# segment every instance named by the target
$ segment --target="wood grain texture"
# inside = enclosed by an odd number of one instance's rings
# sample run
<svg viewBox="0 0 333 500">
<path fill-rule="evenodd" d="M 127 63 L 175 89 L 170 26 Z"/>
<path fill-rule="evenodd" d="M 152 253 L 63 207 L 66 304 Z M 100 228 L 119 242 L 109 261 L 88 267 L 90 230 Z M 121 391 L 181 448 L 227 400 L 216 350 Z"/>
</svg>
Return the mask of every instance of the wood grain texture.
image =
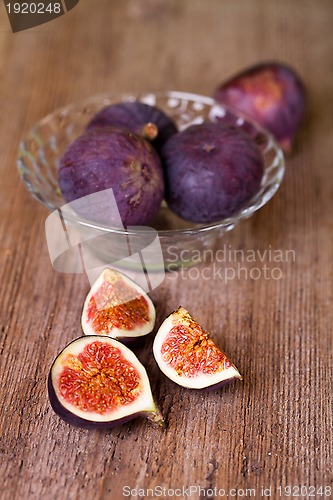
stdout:
<svg viewBox="0 0 333 500">
<path fill-rule="evenodd" d="M 68 14 L 48 24 L 13 35 L 1 3 L 0 14 L 0 133 L 1 171 L 0 267 L 1 271 L 0 302 L 1 333 L 0 342 L 0 463 L 1 499 L 122 499 L 122 487 L 145 488 L 199 485 L 203 488 L 256 488 L 258 498 L 262 487 L 272 486 L 274 499 L 278 485 L 332 485 L 332 283 L 333 111 L 332 100 L 333 62 L 333 5 L 331 0 L 282 0 L 278 2 L 259 0 L 181 0 L 149 1 L 83 0 Z M 244 379 L 219 391 L 204 393 L 178 388 L 160 373 L 152 357 L 152 339 L 136 350 L 151 377 L 153 393 L 167 421 L 167 431 L 156 429 L 141 419 L 106 432 L 75 429 L 62 422 L 50 409 L 46 391 L 46 378 L 53 358 L 68 342 L 80 335 L 80 312 L 89 285 L 84 276 L 59 274 L 50 267 L 43 226 L 48 212 L 31 197 L 19 179 L 15 165 L 18 143 L 23 134 L 39 119 L 57 107 L 92 94 L 116 91 L 175 89 L 210 95 L 219 82 L 245 66 L 264 59 L 284 60 L 296 67 L 307 85 L 309 105 L 306 121 L 297 139 L 295 154 L 288 159 L 285 179 L 276 197 L 253 217 L 225 236 L 221 243 L 231 249 L 295 251 L 295 259 L 273 264 L 266 256 L 265 263 L 282 271 L 281 279 L 197 279 L 191 270 L 177 276 L 172 273 L 152 295 L 157 308 L 157 325 L 180 304 L 189 309 L 210 332 L 243 374 Z M 211 268 L 244 266 L 246 273 L 264 264 L 237 261 L 203 264 Z"/>
</svg>

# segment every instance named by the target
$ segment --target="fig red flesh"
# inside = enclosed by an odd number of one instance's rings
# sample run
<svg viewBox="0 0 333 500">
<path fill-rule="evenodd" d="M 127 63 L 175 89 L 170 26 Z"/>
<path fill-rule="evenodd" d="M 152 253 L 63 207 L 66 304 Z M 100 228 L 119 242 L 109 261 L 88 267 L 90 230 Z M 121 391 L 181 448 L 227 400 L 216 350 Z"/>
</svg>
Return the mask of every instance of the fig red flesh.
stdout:
<svg viewBox="0 0 333 500">
<path fill-rule="evenodd" d="M 201 374 L 205 374 L 209 375 L 228 368 L 232 366 L 226 356 L 216 345 L 204 330 L 195 321 L 191 321 L 189 325 L 180 324 L 172 327 L 163 344 L 161 351 L 164 361 L 172 367 L 179 375 L 191 378 Z M 207 352 L 209 352 L 209 360 L 207 357 Z"/>
<path fill-rule="evenodd" d="M 95 330 L 102 334 L 109 334 L 109 325 L 111 324 L 118 329 L 126 328 L 126 330 L 132 330 L 137 326 L 141 326 L 149 321 L 149 307 L 146 299 L 142 296 L 127 300 L 127 297 L 131 288 L 122 281 L 118 280 L 117 289 L 115 286 L 116 282 L 104 282 L 94 296 L 90 300 L 87 309 L 87 317 Z M 103 310 L 97 306 L 103 302 Z"/>
<path fill-rule="evenodd" d="M 78 355 L 68 354 L 63 363 L 64 367 L 59 376 L 59 392 L 62 398 L 70 404 L 75 406 L 83 411 L 99 413 L 103 415 L 114 410 L 121 406 L 131 403 L 137 399 L 141 391 L 139 375 L 134 366 L 124 357 L 119 349 L 105 342 L 95 341 L 85 346 Z"/>
<path fill-rule="evenodd" d="M 290 152 L 295 135 L 303 120 L 306 104 L 306 99 L 304 86 L 300 78 L 292 68 L 284 64 L 273 62 L 259 64 L 244 70 L 218 87 L 215 92 L 215 98 L 219 103 L 229 105 L 250 116 L 273 134 L 277 139 L 286 153 Z"/>
</svg>

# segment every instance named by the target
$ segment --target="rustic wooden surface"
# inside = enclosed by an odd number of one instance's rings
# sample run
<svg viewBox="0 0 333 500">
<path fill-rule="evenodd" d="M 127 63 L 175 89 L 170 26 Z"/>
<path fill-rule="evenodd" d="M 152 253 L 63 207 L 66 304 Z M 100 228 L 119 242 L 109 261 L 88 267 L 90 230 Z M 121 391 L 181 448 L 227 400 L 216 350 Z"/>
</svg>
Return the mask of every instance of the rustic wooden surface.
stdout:
<svg viewBox="0 0 333 500">
<path fill-rule="evenodd" d="M 333 55 L 333 5 L 331 0 L 283 0 L 278 2 L 259 0 L 180 0 L 151 1 L 83 0 L 68 14 L 48 24 L 13 35 L 2 4 L 0 10 L 0 118 L 1 184 L 0 255 L 1 271 L 0 304 L 2 326 L 0 344 L 1 499 L 25 498 L 38 499 L 122 499 L 124 488 L 189 487 L 236 489 L 256 488 L 256 496 L 261 497 L 261 487 L 272 487 L 272 498 L 278 498 L 278 485 L 332 485 L 332 203 L 333 111 L 332 107 Z M 222 242 L 234 249 L 295 251 L 295 259 L 278 263 L 263 261 L 271 269 L 278 266 L 282 279 L 198 280 L 189 272 L 177 277 L 172 275 L 152 294 L 157 308 L 157 325 L 179 304 L 188 308 L 213 335 L 237 366 L 245 378 L 221 390 L 206 393 L 189 391 L 174 385 L 160 373 L 151 355 L 152 340 L 136 351 L 150 374 L 153 392 L 169 425 L 165 431 L 153 428 L 147 421 L 138 420 L 106 432 L 79 430 L 64 423 L 50 410 L 45 383 L 52 359 L 70 341 L 80 335 L 80 310 L 89 285 L 84 276 L 59 274 L 50 267 L 43 226 L 48 212 L 31 197 L 17 176 L 15 161 L 19 139 L 36 121 L 55 108 L 92 94 L 116 91 L 175 89 L 210 95 L 217 83 L 246 65 L 266 59 L 281 59 L 295 66 L 306 83 L 310 107 L 293 156 L 289 158 L 282 187 L 272 201 L 248 221 L 242 223 Z M 240 264 L 250 272 L 253 267 L 262 268 L 263 262 L 235 262 L 224 264 L 235 269 Z"/>
</svg>

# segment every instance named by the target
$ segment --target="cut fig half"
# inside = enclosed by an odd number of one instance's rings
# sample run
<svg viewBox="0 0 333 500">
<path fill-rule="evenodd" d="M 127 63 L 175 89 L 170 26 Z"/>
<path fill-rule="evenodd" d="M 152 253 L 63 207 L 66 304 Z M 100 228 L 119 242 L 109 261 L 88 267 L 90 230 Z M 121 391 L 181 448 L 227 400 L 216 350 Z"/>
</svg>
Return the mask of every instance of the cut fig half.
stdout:
<svg viewBox="0 0 333 500">
<path fill-rule="evenodd" d="M 156 314 L 154 306 L 151 300 L 146 293 L 139 285 L 123 274 L 113 269 L 106 268 L 96 280 L 86 298 L 83 309 L 81 321 L 83 332 L 87 335 L 105 335 L 126 342 L 148 334 L 152 331 L 154 327 Z"/>
<path fill-rule="evenodd" d="M 56 358 L 51 368 L 48 381 L 48 389 L 50 402 L 53 409 L 64 421 L 75 426 L 86 428 L 109 428 L 140 416 L 144 416 L 159 425 L 163 426 L 163 418 L 155 404 L 152 395 L 149 380 L 145 369 L 133 352 L 117 340 L 106 337 L 96 336 L 85 336 L 77 339 L 70 343 Z"/>
<path fill-rule="evenodd" d="M 174 312 L 168 316 L 159 329 L 154 340 L 153 350 L 155 359 L 162 372 L 170 379 L 179 385 L 187 388 L 198 389 L 223 385 L 237 378 L 242 378 L 236 368 L 202 328 L 184 308 L 180 307 Z"/>
</svg>

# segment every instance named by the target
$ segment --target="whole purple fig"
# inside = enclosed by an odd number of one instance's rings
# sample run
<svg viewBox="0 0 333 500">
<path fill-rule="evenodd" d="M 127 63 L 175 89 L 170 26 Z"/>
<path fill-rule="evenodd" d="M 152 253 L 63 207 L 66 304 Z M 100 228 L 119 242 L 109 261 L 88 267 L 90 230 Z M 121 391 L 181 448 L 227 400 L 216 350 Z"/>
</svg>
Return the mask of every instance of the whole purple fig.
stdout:
<svg viewBox="0 0 333 500">
<path fill-rule="evenodd" d="M 269 62 L 256 65 L 245 70 L 220 85 L 215 92 L 215 98 L 217 102 L 231 106 L 243 112 L 251 117 L 272 133 L 280 143 L 283 150 L 287 153 L 291 152 L 294 137 L 302 121 L 305 112 L 306 100 L 304 85 L 293 69 L 283 64 L 274 62 Z"/>
<path fill-rule="evenodd" d="M 150 141 L 155 148 L 159 152 L 167 139 L 177 132 L 177 128 L 173 121 L 161 110 L 157 107 L 148 105 L 138 101 L 125 101 L 108 106 L 95 115 L 86 128 L 89 130 L 96 127 L 112 126 L 120 129 L 134 132 Z"/>
<path fill-rule="evenodd" d="M 116 130 L 109 127 L 91 129 L 75 140 L 67 149 L 61 159 L 59 170 L 59 185 L 64 198 L 68 202 L 85 197 L 94 193 L 112 188 L 123 225 L 145 225 L 154 217 L 159 209 L 164 193 L 164 186 L 163 173 L 160 158 L 152 146 L 146 141 L 134 133 Z M 87 209 L 91 211 L 84 216 L 100 223 L 112 224 L 111 215 L 101 207 L 90 207 L 87 201 Z"/>
<path fill-rule="evenodd" d="M 230 216 L 239 210 L 259 189 L 263 172 L 263 158 L 253 139 L 247 134 L 236 128 L 220 123 L 207 122 L 200 125 L 193 125 L 171 137 L 162 150 L 162 158 L 165 166 L 166 198 L 170 208 L 182 218 L 195 222 L 214 222 Z"/>
</svg>

